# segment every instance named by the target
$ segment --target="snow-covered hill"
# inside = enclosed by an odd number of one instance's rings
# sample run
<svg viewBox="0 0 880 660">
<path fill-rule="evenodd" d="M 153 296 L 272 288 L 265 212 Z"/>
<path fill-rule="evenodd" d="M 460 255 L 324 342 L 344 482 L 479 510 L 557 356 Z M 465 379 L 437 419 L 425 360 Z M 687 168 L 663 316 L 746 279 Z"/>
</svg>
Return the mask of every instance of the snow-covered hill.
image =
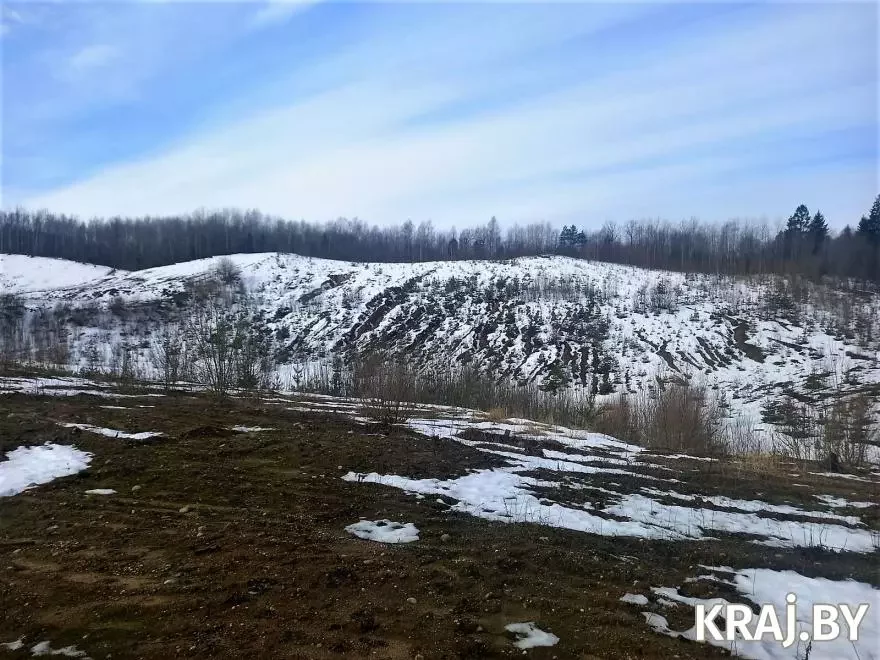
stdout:
<svg viewBox="0 0 880 660">
<path fill-rule="evenodd" d="M 56 259 L 18 255 L 0 254 L 0 292 L 36 292 L 86 284 L 105 277 L 110 273 L 119 272 L 107 267 Z"/>
<path fill-rule="evenodd" d="M 378 347 L 400 353 L 417 365 L 468 363 L 498 378 L 607 393 L 643 391 L 661 377 L 702 381 L 721 392 L 729 402 L 731 414 L 758 425 L 767 399 L 788 392 L 805 398 L 839 385 L 880 395 L 880 298 L 875 294 L 846 292 L 768 279 L 760 281 L 656 271 L 554 256 L 525 258 L 505 262 L 465 261 L 406 264 L 348 263 L 272 253 L 230 256 L 241 272 L 244 284 L 266 311 L 284 362 L 295 364 L 329 359 L 340 351 L 364 351 Z M 97 345 L 108 360 L 111 346 L 125 340 L 148 369 L 149 334 L 159 321 L 185 302 L 192 283 L 215 272 L 218 257 L 130 273 L 50 259 L 1 256 L 0 279 L 5 291 L 19 294 L 32 311 L 61 306 L 70 316 L 72 362 L 82 367 L 87 344 Z M 135 305 L 147 310 L 142 316 L 121 311 Z"/>
</svg>

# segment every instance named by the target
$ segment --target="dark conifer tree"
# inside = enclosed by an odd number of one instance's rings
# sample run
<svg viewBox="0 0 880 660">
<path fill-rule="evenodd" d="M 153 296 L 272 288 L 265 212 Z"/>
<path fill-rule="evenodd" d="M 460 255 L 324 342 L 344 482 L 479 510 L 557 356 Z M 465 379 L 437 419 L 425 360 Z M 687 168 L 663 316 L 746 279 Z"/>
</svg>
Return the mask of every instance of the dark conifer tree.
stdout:
<svg viewBox="0 0 880 660">
<path fill-rule="evenodd" d="M 802 204 L 797 207 L 797 208 L 792 216 L 788 219 L 786 231 L 792 233 L 802 233 L 807 231 L 811 220 L 810 213 L 806 205 Z"/>
<path fill-rule="evenodd" d="M 871 244 L 876 246 L 880 244 L 880 195 L 878 195 L 873 204 L 868 216 L 863 216 L 859 223 L 857 233 L 864 238 Z"/>
<path fill-rule="evenodd" d="M 825 242 L 829 235 L 829 230 L 824 217 L 821 211 L 817 211 L 810 222 L 808 232 L 811 238 L 813 245 L 813 254 L 820 252 Z"/>
</svg>

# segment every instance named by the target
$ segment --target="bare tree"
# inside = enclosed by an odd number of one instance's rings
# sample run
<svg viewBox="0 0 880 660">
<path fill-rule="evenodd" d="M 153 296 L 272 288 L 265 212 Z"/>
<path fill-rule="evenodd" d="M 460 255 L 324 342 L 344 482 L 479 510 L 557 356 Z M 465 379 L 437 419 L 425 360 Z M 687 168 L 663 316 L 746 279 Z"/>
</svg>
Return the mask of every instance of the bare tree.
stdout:
<svg viewBox="0 0 880 660">
<path fill-rule="evenodd" d="M 261 313 L 246 301 L 239 301 L 228 305 L 223 297 L 215 297 L 200 304 L 192 311 L 186 322 L 185 333 L 193 375 L 196 381 L 205 384 L 219 396 L 225 397 L 233 387 L 251 391 L 267 386 L 273 367 L 271 360 L 271 337 Z"/>
<path fill-rule="evenodd" d="M 150 350 L 150 358 L 153 368 L 157 371 L 166 390 L 170 390 L 181 378 L 182 374 L 184 350 L 184 338 L 179 327 L 175 325 L 167 325 L 153 338 Z"/>
</svg>

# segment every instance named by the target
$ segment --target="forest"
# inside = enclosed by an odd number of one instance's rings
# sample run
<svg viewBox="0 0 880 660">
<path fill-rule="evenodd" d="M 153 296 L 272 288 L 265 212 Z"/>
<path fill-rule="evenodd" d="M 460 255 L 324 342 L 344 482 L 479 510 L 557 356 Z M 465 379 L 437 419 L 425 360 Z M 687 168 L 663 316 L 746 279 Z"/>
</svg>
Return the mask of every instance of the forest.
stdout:
<svg viewBox="0 0 880 660">
<path fill-rule="evenodd" d="M 136 270 L 226 254 L 278 251 L 329 259 L 365 262 L 409 262 L 466 259 L 507 259 L 524 256 L 554 254 L 675 271 L 739 275 L 766 274 L 798 274 L 815 280 L 828 275 L 880 282 L 880 194 L 866 214 L 837 233 L 830 230 L 821 211 L 812 212 L 803 204 L 796 208 L 783 227 L 737 220 L 713 224 L 694 219 L 677 223 L 659 220 L 632 220 L 623 224 L 606 223 L 598 230 L 579 229 L 575 224 L 558 229 L 545 222 L 505 227 L 495 218 L 474 228 L 438 230 L 428 221 L 381 228 L 354 218 L 322 223 L 286 220 L 253 210 L 196 211 L 182 216 L 90 219 L 22 209 L 0 212 L 0 253 L 60 258 L 129 270 Z"/>
</svg>

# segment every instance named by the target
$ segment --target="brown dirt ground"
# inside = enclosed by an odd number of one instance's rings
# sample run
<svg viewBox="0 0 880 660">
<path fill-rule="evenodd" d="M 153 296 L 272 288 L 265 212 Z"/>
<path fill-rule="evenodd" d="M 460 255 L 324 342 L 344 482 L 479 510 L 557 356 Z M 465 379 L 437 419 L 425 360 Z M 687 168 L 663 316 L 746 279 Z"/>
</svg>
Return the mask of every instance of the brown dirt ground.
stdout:
<svg viewBox="0 0 880 660">
<path fill-rule="evenodd" d="M 650 586 L 681 586 L 686 577 L 700 573 L 697 564 L 792 567 L 803 572 L 875 580 L 876 557 L 773 550 L 736 541 L 680 543 L 600 537 L 533 525 L 495 523 L 447 512 L 444 506 L 378 485 L 343 482 L 339 477 L 349 470 L 391 472 L 419 477 L 451 476 L 491 464 L 492 457 L 447 441 L 434 440 L 401 430 L 387 433 L 334 416 L 284 410 L 284 406 L 237 400 L 221 403 L 197 395 L 113 400 L 84 396 L 67 398 L 0 395 L 0 452 L 51 440 L 95 453 L 90 469 L 0 501 L 0 643 L 24 637 L 26 648 L 15 652 L 0 650 L 0 657 L 30 657 L 28 646 L 48 639 L 54 649 L 71 644 L 95 658 L 341 658 L 480 658 L 520 656 L 503 625 L 530 620 L 561 638 L 558 646 L 527 651 L 532 658 L 698 658 L 726 656 L 721 650 L 653 634 L 637 608 L 618 601 L 625 592 L 645 593 Z M 353 538 L 342 529 L 360 518 L 415 522 L 422 535 L 416 544 L 388 545 Z M 159 430 L 168 436 L 157 441 L 133 442 L 59 428 L 57 421 L 89 423 L 132 431 Z M 231 435 L 222 429 L 237 424 L 276 427 L 277 431 Z M 85 496 L 83 490 L 115 488 L 115 496 Z M 102 405 L 126 405 L 126 410 L 104 409 Z"/>
</svg>

